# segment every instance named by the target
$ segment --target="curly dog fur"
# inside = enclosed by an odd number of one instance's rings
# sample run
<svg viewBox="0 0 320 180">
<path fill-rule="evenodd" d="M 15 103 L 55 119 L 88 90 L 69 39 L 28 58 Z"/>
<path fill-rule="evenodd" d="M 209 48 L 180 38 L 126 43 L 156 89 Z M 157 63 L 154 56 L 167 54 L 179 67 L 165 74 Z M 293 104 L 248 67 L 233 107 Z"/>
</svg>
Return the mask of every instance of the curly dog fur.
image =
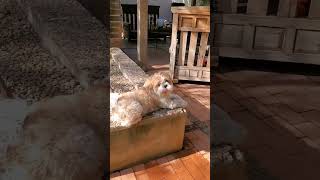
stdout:
<svg viewBox="0 0 320 180">
<path fill-rule="evenodd" d="M 129 127 L 140 122 L 143 116 L 149 113 L 157 110 L 161 108 L 167 108 L 172 109 L 180 107 L 186 108 L 187 103 L 177 95 L 173 93 L 173 81 L 169 73 L 159 72 L 161 73 L 156 73 L 148 78 L 142 87 L 132 91 L 121 94 L 111 94 L 111 99 L 113 99 L 113 102 L 111 102 L 111 121 L 117 122 L 121 126 Z"/>
</svg>

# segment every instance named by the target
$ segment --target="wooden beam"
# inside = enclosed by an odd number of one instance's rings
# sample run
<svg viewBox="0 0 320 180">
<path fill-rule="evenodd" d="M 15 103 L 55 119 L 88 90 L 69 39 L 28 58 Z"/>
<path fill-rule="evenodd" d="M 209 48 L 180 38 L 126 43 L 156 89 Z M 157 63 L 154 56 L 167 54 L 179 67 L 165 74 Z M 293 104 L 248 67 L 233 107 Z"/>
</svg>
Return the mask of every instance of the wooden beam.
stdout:
<svg viewBox="0 0 320 180">
<path fill-rule="evenodd" d="M 147 64 L 147 60 L 148 36 L 148 0 L 137 0 L 137 52 L 138 60 L 143 67 L 141 67 L 145 70 L 146 70 Z"/>
<path fill-rule="evenodd" d="M 177 40 L 178 24 L 178 19 L 179 17 L 177 13 L 174 13 L 173 15 L 172 30 L 171 45 L 169 49 L 170 55 L 170 64 L 169 69 L 171 73 L 172 78 L 174 78 L 175 70 L 175 64 L 176 52 Z"/>
</svg>

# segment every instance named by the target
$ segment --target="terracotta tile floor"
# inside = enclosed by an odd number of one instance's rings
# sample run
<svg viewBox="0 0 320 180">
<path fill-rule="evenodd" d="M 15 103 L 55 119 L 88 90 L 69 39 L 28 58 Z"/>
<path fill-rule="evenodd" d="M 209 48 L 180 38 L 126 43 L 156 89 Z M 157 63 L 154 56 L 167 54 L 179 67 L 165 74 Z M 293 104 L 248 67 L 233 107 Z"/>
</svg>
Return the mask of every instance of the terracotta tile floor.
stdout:
<svg viewBox="0 0 320 180">
<path fill-rule="evenodd" d="M 240 122 L 248 131 L 248 138 L 241 148 L 254 158 L 275 177 L 282 180 L 307 179 L 319 179 L 320 159 L 320 100 L 319 96 L 320 90 L 320 67 L 286 64 L 271 63 L 248 61 L 242 63 L 228 59 L 228 62 L 222 61 L 215 75 L 214 86 L 214 102 L 224 110 L 229 113 L 234 120 Z"/>
<path fill-rule="evenodd" d="M 210 127 L 210 85 L 203 85 L 187 82 L 183 82 L 176 85 L 175 92 L 185 99 L 189 104 L 188 110 L 189 118 L 188 116 L 189 121 L 186 125 L 185 135 L 183 148 L 181 151 L 141 164 L 135 166 L 127 169 L 115 172 L 111 176 L 111 180 L 136 180 L 161 180 L 210 180 L 210 147 L 209 143 Z M 168 48 L 164 45 L 159 44 L 156 51 L 154 47 L 150 47 L 149 55 L 151 67 L 154 68 L 147 72 L 149 74 L 158 71 L 168 71 L 169 64 Z M 134 60 L 136 51 L 131 48 L 136 46 L 131 45 L 129 49 L 123 50 Z M 152 54 L 154 52 L 158 55 Z"/>
</svg>

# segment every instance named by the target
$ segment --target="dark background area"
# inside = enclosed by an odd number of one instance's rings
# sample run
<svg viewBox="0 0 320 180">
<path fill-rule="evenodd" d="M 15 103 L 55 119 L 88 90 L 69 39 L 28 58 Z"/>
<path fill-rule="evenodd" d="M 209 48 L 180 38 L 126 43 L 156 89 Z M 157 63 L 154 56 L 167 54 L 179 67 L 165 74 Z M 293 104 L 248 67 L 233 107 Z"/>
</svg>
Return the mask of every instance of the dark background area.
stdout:
<svg viewBox="0 0 320 180">
<path fill-rule="evenodd" d="M 102 0 L 78 0 L 90 13 L 102 22 L 105 26 L 109 27 L 109 20 L 107 19 L 107 15 L 109 15 L 109 5 L 110 1 Z"/>
</svg>

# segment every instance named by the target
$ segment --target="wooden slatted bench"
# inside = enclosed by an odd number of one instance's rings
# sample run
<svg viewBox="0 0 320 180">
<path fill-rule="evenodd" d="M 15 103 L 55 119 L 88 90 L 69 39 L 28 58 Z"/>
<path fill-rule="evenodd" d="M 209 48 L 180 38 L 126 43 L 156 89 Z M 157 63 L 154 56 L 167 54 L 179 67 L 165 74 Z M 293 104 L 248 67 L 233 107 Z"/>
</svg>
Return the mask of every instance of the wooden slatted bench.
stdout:
<svg viewBox="0 0 320 180">
<path fill-rule="evenodd" d="M 171 8 L 173 15 L 172 34 L 170 50 L 170 70 L 175 80 L 186 80 L 201 81 L 210 82 L 210 50 L 208 41 L 209 37 L 210 29 L 210 7 L 202 6 L 197 7 L 173 7 Z"/>
</svg>

